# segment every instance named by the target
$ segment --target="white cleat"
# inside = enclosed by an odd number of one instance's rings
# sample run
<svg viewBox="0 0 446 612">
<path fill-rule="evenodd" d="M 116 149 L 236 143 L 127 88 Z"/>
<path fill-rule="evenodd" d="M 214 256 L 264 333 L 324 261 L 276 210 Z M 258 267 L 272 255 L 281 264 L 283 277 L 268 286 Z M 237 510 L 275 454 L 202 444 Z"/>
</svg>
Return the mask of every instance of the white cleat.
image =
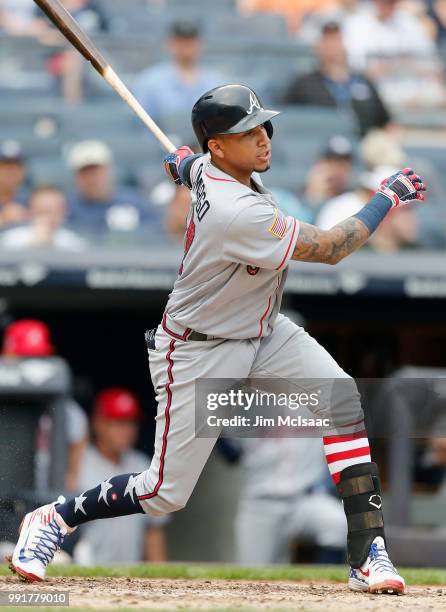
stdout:
<svg viewBox="0 0 446 612">
<path fill-rule="evenodd" d="M 389 594 L 403 595 L 406 591 L 405 582 L 403 578 L 397 572 L 389 558 L 383 538 L 379 536 L 374 539 L 370 549 L 369 556 L 363 565 L 359 569 L 350 568 L 348 585 L 351 590 L 380 594 L 384 593 Z"/>
<path fill-rule="evenodd" d="M 69 528 L 55 509 L 57 505 L 66 501 L 63 497 L 59 497 L 58 501 L 41 507 L 32 512 L 26 514 L 21 524 L 19 538 L 10 561 L 9 568 L 27 582 L 44 581 L 47 567 L 53 558 L 57 550 L 59 550 L 65 536 L 73 532 L 76 528 Z"/>
</svg>

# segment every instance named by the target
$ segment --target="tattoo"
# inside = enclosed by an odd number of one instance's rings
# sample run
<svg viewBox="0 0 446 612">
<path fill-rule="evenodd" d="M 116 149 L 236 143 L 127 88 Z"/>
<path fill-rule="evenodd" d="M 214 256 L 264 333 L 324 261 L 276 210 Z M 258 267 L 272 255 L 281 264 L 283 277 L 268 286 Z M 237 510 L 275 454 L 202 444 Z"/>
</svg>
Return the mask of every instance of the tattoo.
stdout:
<svg viewBox="0 0 446 612">
<path fill-rule="evenodd" d="M 309 224 L 301 223 L 300 231 L 293 256 L 294 260 L 332 264 L 337 263 L 363 245 L 367 240 L 369 236 L 369 231 L 363 222 L 354 217 L 350 217 L 335 226 L 329 230 L 323 230 Z"/>
</svg>

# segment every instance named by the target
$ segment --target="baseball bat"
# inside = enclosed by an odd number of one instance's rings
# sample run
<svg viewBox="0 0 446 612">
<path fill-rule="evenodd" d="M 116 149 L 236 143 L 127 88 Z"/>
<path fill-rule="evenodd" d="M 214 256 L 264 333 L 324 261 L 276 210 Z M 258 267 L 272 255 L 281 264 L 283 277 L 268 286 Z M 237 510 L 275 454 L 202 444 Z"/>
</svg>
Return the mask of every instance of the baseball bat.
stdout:
<svg viewBox="0 0 446 612">
<path fill-rule="evenodd" d="M 80 27 L 72 16 L 58 0 L 33 0 L 42 10 L 64 36 L 84 57 L 129 106 L 158 140 L 168 153 L 174 152 L 177 148 L 164 133 L 138 102 L 134 96 L 99 51 L 91 40 Z"/>
</svg>

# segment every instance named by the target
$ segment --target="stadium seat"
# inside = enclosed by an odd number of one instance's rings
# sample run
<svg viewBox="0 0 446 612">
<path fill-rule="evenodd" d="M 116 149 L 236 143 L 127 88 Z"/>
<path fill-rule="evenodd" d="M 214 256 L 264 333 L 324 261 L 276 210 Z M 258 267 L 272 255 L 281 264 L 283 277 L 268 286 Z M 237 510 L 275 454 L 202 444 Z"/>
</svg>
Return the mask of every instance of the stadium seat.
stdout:
<svg viewBox="0 0 446 612">
<path fill-rule="evenodd" d="M 83 137 L 92 132 L 101 133 L 112 129 L 117 132 L 130 131 L 132 127 L 133 115 L 131 110 L 117 95 L 113 95 L 108 99 L 99 103 L 95 103 L 83 104 L 75 107 L 69 106 L 63 106 L 61 109 L 61 129 L 68 137 L 77 136 Z"/>
<path fill-rule="evenodd" d="M 299 166 L 303 166 L 307 168 L 314 162 L 326 144 L 326 139 L 317 138 L 309 138 L 297 133 L 291 133 L 286 136 L 279 134 L 276 127 L 281 118 L 279 116 L 277 120 L 274 124 L 276 132 L 272 143 L 273 157 L 273 162 L 283 164 L 294 167 Z"/>
<path fill-rule="evenodd" d="M 265 185 L 268 189 L 273 188 L 279 188 L 291 191 L 295 191 L 305 183 L 305 178 L 308 170 L 307 166 L 296 164 L 291 167 L 284 167 L 273 160 L 271 168 L 262 178 Z"/>
<path fill-rule="evenodd" d="M 315 138 L 327 138 L 333 135 L 338 134 L 343 135 L 351 139 L 355 140 L 359 137 L 358 125 L 356 119 L 352 114 L 334 110 L 330 108 L 318 107 L 288 105 L 278 109 L 281 113 L 280 120 L 277 121 L 277 131 L 281 134 L 311 135 Z"/>
<path fill-rule="evenodd" d="M 203 16 L 212 15 L 212 11 L 227 12 L 236 12 L 236 0 L 212 0 L 210 3 L 209 0 L 187 0 L 187 10 L 200 11 Z M 183 0 L 165 0 L 166 9 L 172 12 L 182 11 L 185 5 Z"/>
<path fill-rule="evenodd" d="M 119 17 L 125 15 L 129 13 L 129 7 L 121 0 L 97 0 L 97 3 L 100 7 L 110 18 Z M 148 12 L 148 4 L 147 0 L 132 0 L 132 12 L 135 12 L 136 14 L 140 14 Z"/>
<path fill-rule="evenodd" d="M 64 189 L 71 184 L 71 173 L 65 162 L 58 156 L 47 156 L 36 155 L 29 161 L 29 170 L 28 174 L 32 184 L 37 185 L 41 184 L 48 185 L 55 185 Z"/>
<path fill-rule="evenodd" d="M 281 15 L 267 14 L 255 14 L 251 16 L 241 16 L 237 14 L 221 14 L 218 19 L 210 20 L 208 23 L 207 34 L 210 41 L 220 38 L 229 39 L 258 40 L 263 42 L 273 40 L 286 40 L 288 36 L 285 19 Z"/>
<path fill-rule="evenodd" d="M 11 136 L 19 142 L 27 159 L 38 158 L 41 156 L 57 156 L 60 154 L 61 146 L 61 142 L 58 137 L 52 138 L 40 138 L 31 133 L 27 134 L 11 134 Z"/>
<path fill-rule="evenodd" d="M 405 109 L 402 111 L 398 112 L 395 118 L 398 123 L 405 126 L 424 128 L 435 128 L 439 127 L 444 128 L 446 127 L 446 117 L 444 109 L 425 109 L 409 110 Z"/>
</svg>

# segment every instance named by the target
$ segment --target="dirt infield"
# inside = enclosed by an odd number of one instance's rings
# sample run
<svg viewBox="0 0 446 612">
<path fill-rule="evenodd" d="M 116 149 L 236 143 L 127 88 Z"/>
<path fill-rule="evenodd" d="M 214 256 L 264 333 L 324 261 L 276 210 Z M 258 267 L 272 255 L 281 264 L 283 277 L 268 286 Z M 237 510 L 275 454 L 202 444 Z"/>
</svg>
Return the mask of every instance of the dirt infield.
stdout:
<svg viewBox="0 0 446 612">
<path fill-rule="evenodd" d="M 0 577 L 0 590 L 39 591 L 57 591 L 68 590 L 70 594 L 70 608 L 99 609 L 133 609 L 181 611 L 190 610 L 265 610 L 277 612 L 286 610 L 351 611 L 378 611 L 398 609 L 407 611 L 446 610 L 446 588 L 411 586 L 406 596 L 372 595 L 348 592 L 345 585 L 316 582 L 299 583 L 283 582 L 208 580 L 113 578 L 50 578 L 46 582 L 32 585 L 26 584 L 12 577 Z"/>
</svg>

